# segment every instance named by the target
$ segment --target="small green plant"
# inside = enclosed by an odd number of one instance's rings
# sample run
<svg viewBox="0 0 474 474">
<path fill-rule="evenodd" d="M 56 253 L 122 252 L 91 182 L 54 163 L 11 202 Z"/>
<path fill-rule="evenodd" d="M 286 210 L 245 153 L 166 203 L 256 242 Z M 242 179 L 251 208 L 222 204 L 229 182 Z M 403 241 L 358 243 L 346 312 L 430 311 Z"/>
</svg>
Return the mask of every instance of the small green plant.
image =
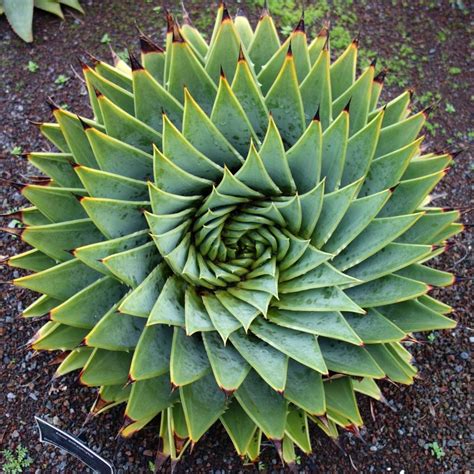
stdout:
<svg viewBox="0 0 474 474">
<path fill-rule="evenodd" d="M 463 70 L 459 67 L 453 66 L 454 67 L 450 67 L 448 71 L 450 75 L 459 75 L 462 71 Z"/>
<path fill-rule="evenodd" d="M 440 447 L 437 441 L 435 441 L 431 443 L 428 443 L 428 446 L 430 449 L 431 454 L 438 460 L 439 460 L 445 456 L 445 452 L 441 446 Z"/>
<path fill-rule="evenodd" d="M 150 472 L 155 472 L 155 466 L 154 462 L 150 460 L 149 462 L 148 460 L 148 468 Z"/>
<path fill-rule="evenodd" d="M 293 29 L 291 25 L 283 25 L 285 26 L 281 27 L 280 31 L 283 36 L 287 36 L 291 33 Z"/>
<path fill-rule="evenodd" d="M 63 74 L 59 74 L 54 82 L 61 87 L 67 83 L 70 79 L 71 78 Z"/>
<path fill-rule="evenodd" d="M 445 108 L 446 112 L 451 113 L 455 113 L 456 111 L 455 107 L 450 103 L 448 101 Z"/>
<path fill-rule="evenodd" d="M 432 333 L 428 334 L 427 339 L 430 343 L 433 343 L 436 339 L 437 338 L 437 334 L 434 332 L 430 332 Z"/>
<path fill-rule="evenodd" d="M 105 33 L 102 37 L 100 41 L 103 44 L 110 44 L 111 40 L 111 39 L 108 33 Z"/>
<path fill-rule="evenodd" d="M 27 65 L 26 67 L 30 73 L 31 72 L 34 73 L 38 71 L 39 67 L 39 65 L 35 62 L 31 60 L 30 60 Z"/>
<path fill-rule="evenodd" d="M 20 146 L 14 146 L 10 151 L 11 155 L 15 156 L 19 156 L 22 152 L 22 147 Z"/>
<path fill-rule="evenodd" d="M 13 453 L 9 448 L 1 452 L 4 457 L 5 462 L 2 467 L 2 471 L 6 474 L 15 474 L 22 473 L 24 469 L 28 468 L 33 462 L 31 458 L 29 457 L 27 449 L 20 444 Z"/>
</svg>

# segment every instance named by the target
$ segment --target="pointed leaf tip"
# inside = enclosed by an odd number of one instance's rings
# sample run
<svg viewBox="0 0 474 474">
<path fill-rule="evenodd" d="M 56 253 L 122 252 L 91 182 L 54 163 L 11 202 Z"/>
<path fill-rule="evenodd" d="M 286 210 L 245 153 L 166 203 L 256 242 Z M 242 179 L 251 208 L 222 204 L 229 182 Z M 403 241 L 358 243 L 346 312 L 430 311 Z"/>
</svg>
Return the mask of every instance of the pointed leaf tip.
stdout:
<svg viewBox="0 0 474 474">
<path fill-rule="evenodd" d="M 270 16 L 270 14 L 268 0 L 264 0 L 264 4 L 261 12 L 260 15 L 259 21 L 261 21 L 264 17 L 269 16 Z"/>
<path fill-rule="evenodd" d="M 242 45 L 241 43 L 239 50 L 239 53 L 238 62 L 244 61 L 244 62 L 246 61 L 243 50 Z"/>
<path fill-rule="evenodd" d="M 232 19 L 229 12 L 227 8 L 224 3 L 222 19 L 222 23 L 226 21 L 232 21 Z"/>
<path fill-rule="evenodd" d="M 185 40 L 181 34 L 181 33 L 177 24 L 175 23 L 172 30 L 173 36 L 172 41 L 175 43 L 185 43 Z"/>
<path fill-rule="evenodd" d="M 192 26 L 192 22 L 188 12 L 185 6 L 184 1 L 182 1 L 181 4 L 183 20 L 184 24 L 186 24 Z"/>
<path fill-rule="evenodd" d="M 313 121 L 318 121 L 319 123 L 320 119 L 320 106 L 318 106 L 318 107 L 315 114 L 313 118 Z"/>
<path fill-rule="evenodd" d="M 351 96 L 348 101 L 343 110 L 345 112 L 349 113 L 350 106 L 352 98 Z"/>
<path fill-rule="evenodd" d="M 357 48 L 359 46 L 360 38 L 361 33 L 360 30 L 359 30 L 356 35 L 352 42 L 352 45 Z"/>
<path fill-rule="evenodd" d="M 56 103 L 54 101 L 49 95 L 46 100 L 46 104 L 49 106 L 50 110 L 54 113 L 55 111 L 60 109 L 60 106 Z"/>
<path fill-rule="evenodd" d="M 305 26 L 304 15 L 304 11 L 298 23 L 294 29 L 294 30 L 292 31 L 297 32 L 305 33 Z"/>
<path fill-rule="evenodd" d="M 103 97 L 103 93 L 96 88 L 94 86 L 94 91 L 97 98 L 99 98 Z"/>
<path fill-rule="evenodd" d="M 90 66 L 86 63 L 79 57 L 77 55 L 77 58 L 76 58 L 80 66 L 83 71 L 86 70 L 90 69 Z"/>
<path fill-rule="evenodd" d="M 128 51 L 129 59 L 132 71 L 143 70 L 144 68 L 143 66 L 136 57 L 130 50 Z"/>
<path fill-rule="evenodd" d="M 85 122 L 80 116 L 76 114 L 76 116 L 82 126 L 84 130 L 87 130 L 92 128 L 92 126 Z"/>
<path fill-rule="evenodd" d="M 381 83 L 382 85 L 388 72 L 388 70 L 387 68 L 383 68 L 374 78 L 374 82 Z"/>
<path fill-rule="evenodd" d="M 172 33 L 174 29 L 175 23 L 173 15 L 171 14 L 169 10 L 165 9 L 164 11 L 166 19 L 167 25 L 167 33 Z"/>
<path fill-rule="evenodd" d="M 139 39 L 141 52 L 144 54 L 153 53 L 162 53 L 165 51 L 161 47 L 153 42 L 150 38 L 145 35 L 140 35 Z"/>
</svg>

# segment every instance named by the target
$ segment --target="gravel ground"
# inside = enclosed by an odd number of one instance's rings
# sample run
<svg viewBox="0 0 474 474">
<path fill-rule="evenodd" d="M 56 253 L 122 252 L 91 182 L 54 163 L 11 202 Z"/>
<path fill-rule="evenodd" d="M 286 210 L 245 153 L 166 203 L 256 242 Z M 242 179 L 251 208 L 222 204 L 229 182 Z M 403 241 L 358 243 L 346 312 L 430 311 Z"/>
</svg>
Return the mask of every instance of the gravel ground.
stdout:
<svg viewBox="0 0 474 474">
<path fill-rule="evenodd" d="M 435 193 L 437 205 L 462 208 L 466 230 L 454 239 L 447 253 L 436 261 L 437 268 L 451 270 L 460 278 L 455 286 L 432 293 L 454 307 L 453 317 L 459 322 L 454 330 L 437 332 L 428 340 L 423 336 L 410 348 L 420 370 L 420 377 L 414 386 L 407 387 L 384 383 L 383 391 L 392 409 L 383 405 L 370 406 L 368 400 L 361 400 L 361 408 L 366 424 L 362 431 L 363 443 L 348 433 L 341 436 L 342 451 L 316 430 L 313 434 L 315 455 L 301 457 L 300 470 L 304 472 L 366 472 L 447 473 L 470 472 L 468 453 L 474 439 L 469 427 L 471 370 L 471 349 L 474 339 L 469 319 L 472 309 L 472 287 L 469 270 L 472 265 L 469 206 L 472 193 L 472 156 L 468 150 L 458 156 L 454 165 Z M 106 32 L 117 49 L 136 44 L 134 20 L 138 19 L 141 27 L 156 38 L 161 37 L 163 21 L 153 10 L 154 5 L 145 0 L 81 1 L 88 13 L 84 18 L 68 12 L 66 22 L 62 24 L 53 17 L 40 12 L 35 14 L 35 43 L 25 45 L 11 33 L 4 18 L 0 18 L 0 108 L 3 112 L 0 133 L 0 177 L 21 182 L 24 175 L 33 174 L 23 159 L 9 152 L 17 145 L 24 151 L 44 148 L 46 144 L 29 120 L 38 121 L 51 118 L 45 100 L 47 95 L 81 113 L 87 113 L 85 90 L 74 72 L 77 68 L 73 58 L 88 49 L 101 57 L 108 57 L 106 44 L 99 42 Z M 31 473 L 87 472 L 81 464 L 58 450 L 40 444 L 32 416 L 37 415 L 76 435 L 81 433 L 90 446 L 121 468 L 119 472 L 146 472 L 157 447 L 158 425 L 153 423 L 129 440 L 117 439 L 116 434 L 122 423 L 121 408 L 114 409 L 82 427 L 95 396 L 93 390 L 81 387 L 73 376 L 51 382 L 55 355 L 30 353 L 23 347 L 42 322 L 21 320 L 20 313 L 33 299 L 29 292 L 12 288 L 6 283 L 0 286 L 3 302 L 0 308 L 0 334 L 4 342 L 1 346 L 0 439 L 2 449 L 26 446 L 32 459 Z M 400 55 L 404 46 L 414 48 L 405 66 L 410 70 L 405 74 L 421 103 L 427 91 L 442 93 L 442 99 L 432 119 L 441 125 L 424 141 L 430 149 L 467 148 L 472 129 L 473 69 L 469 56 L 470 15 L 450 7 L 448 1 L 373 1 L 359 2 L 350 8 L 358 15 L 362 46 L 376 51 L 382 58 Z M 243 466 L 222 427 L 214 427 L 178 465 L 175 472 L 234 472 L 255 470 L 255 466 Z M 24 200 L 15 187 L 1 182 L 0 209 L 6 211 L 24 205 Z M 260 468 L 272 472 L 284 472 L 274 449 L 269 446 L 263 450 Z M 12 255 L 24 249 L 24 244 L 10 236 L 0 235 L 0 255 Z M 438 460 L 427 445 L 436 440 L 446 454 Z M 18 271 L 2 268 L 0 280 L 6 282 L 19 275 Z M 421 56 L 427 56 L 422 74 L 413 66 Z M 71 78 L 62 88 L 54 82 L 61 73 Z M 29 59 L 40 65 L 35 74 L 25 70 Z M 400 91 L 395 83 L 385 94 L 386 99 Z M 190 9 L 198 11 L 200 2 L 194 1 Z M 460 68 L 460 74 L 453 73 L 453 68 Z"/>
</svg>

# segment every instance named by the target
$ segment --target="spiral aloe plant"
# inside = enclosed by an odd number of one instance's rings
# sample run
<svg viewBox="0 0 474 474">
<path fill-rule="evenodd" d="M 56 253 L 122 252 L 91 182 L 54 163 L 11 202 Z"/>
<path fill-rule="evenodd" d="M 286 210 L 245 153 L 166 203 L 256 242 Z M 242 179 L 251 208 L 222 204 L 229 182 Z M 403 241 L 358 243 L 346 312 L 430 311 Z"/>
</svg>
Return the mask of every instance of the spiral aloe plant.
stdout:
<svg viewBox="0 0 474 474">
<path fill-rule="evenodd" d="M 33 20 L 34 8 L 40 9 L 64 19 L 62 6 L 67 6 L 83 14 L 84 12 L 78 0 L 0 0 L 0 15 L 4 14 L 14 32 L 25 42 L 33 42 Z"/>
<path fill-rule="evenodd" d="M 357 40 L 331 64 L 327 28 L 308 43 L 303 19 L 282 45 L 269 12 L 265 9 L 254 32 L 244 15 L 233 19 L 221 3 L 209 45 L 185 16 L 182 28 L 169 16 L 165 51 L 142 35 L 140 59 L 130 56 L 131 68 L 118 58 L 112 66 L 98 60 L 82 67 L 94 115 L 91 120 L 52 105 L 56 123 L 42 123 L 39 128 L 60 151 L 28 153 L 28 160 L 48 176 L 25 186 L 21 192 L 33 204 L 18 213 L 26 227 L 12 230 L 34 249 L 8 259 L 9 265 L 36 272 L 16 279 L 14 284 L 43 294 L 23 314 L 28 318 L 49 315 L 49 320 L 30 341 L 32 349 L 65 351 L 57 375 L 80 369 L 81 384 L 101 388 L 92 412 L 96 414 L 126 402 L 125 421 L 120 433 L 127 438 L 160 414 L 160 463 L 169 457 L 174 462 L 218 420 L 222 423 L 240 456 L 256 460 L 263 435 L 274 442 L 286 463 L 295 461 L 295 445 L 306 453 L 311 452 L 308 424 L 313 423 L 334 440 L 340 429 L 356 432 L 362 424 L 355 393 L 385 400 L 376 382 L 384 378 L 410 385 L 418 372 L 401 342 L 415 332 L 454 327 L 455 323 L 445 316 L 451 308 L 427 295 L 432 285 L 450 285 L 454 277 L 425 264 L 444 250 L 443 243 L 459 231 L 458 212 L 430 206 L 429 193 L 442 177 L 452 158 L 449 154 L 421 154 L 419 136 L 427 111 L 411 113 L 409 91 L 383 106 L 377 105 L 385 72 L 376 75 L 373 63 L 356 78 Z"/>
</svg>

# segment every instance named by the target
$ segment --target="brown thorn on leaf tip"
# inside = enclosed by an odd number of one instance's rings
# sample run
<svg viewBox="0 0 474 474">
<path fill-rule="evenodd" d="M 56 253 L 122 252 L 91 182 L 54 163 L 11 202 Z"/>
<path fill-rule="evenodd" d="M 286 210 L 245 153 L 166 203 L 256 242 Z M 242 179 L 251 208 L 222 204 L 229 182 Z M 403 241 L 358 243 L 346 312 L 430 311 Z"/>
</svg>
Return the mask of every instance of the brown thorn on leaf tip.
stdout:
<svg viewBox="0 0 474 474">
<path fill-rule="evenodd" d="M 270 14 L 270 12 L 268 0 L 264 0 L 264 4 L 262 8 L 262 10 L 260 16 L 260 21 L 263 17 L 271 15 Z"/>
<path fill-rule="evenodd" d="M 229 390 L 222 387 L 219 388 L 224 392 L 224 393 L 226 397 L 226 398 L 230 398 L 233 394 L 235 391 L 235 389 L 233 389 Z"/>
<path fill-rule="evenodd" d="M 318 121 L 319 123 L 320 119 L 320 106 L 318 106 L 317 110 L 313 118 L 313 121 Z"/>
<path fill-rule="evenodd" d="M 92 128 L 92 126 L 85 122 L 80 116 L 76 114 L 76 116 L 82 126 L 84 131 L 85 131 Z"/>
<path fill-rule="evenodd" d="M 327 26 L 323 24 L 323 25 L 319 32 L 318 33 L 318 37 L 324 37 L 328 36 L 329 30 L 329 25 Z"/>
<path fill-rule="evenodd" d="M 168 9 L 165 8 L 164 11 L 166 19 L 167 25 L 167 32 L 168 34 L 173 32 L 175 21 L 173 16 Z"/>
<path fill-rule="evenodd" d="M 221 64 L 220 69 L 220 77 L 225 80 L 226 78 L 225 73 Z"/>
<path fill-rule="evenodd" d="M 176 389 L 180 388 L 179 387 L 178 385 L 174 384 L 174 382 L 170 382 L 171 387 L 171 391 L 172 393 L 176 391 Z"/>
<path fill-rule="evenodd" d="M 0 181 L 20 190 L 20 193 L 27 185 L 28 184 L 18 182 L 16 181 L 9 180 L 5 178 L 0 178 Z"/>
<path fill-rule="evenodd" d="M 325 43 L 324 42 L 323 49 L 325 51 L 329 51 L 329 42 L 330 38 L 329 31 L 327 31 Z"/>
<path fill-rule="evenodd" d="M 392 193 L 396 190 L 400 183 L 399 183 L 394 186 L 390 188 L 389 189 L 390 192 Z"/>
<path fill-rule="evenodd" d="M 376 82 L 380 84 L 383 84 L 384 81 L 388 72 L 388 70 L 387 68 L 383 68 L 374 78 L 374 82 Z"/>
<path fill-rule="evenodd" d="M 224 4 L 224 7 L 222 17 L 222 23 L 226 21 L 232 21 L 232 19 L 228 10 L 226 6 Z"/>
<path fill-rule="evenodd" d="M 127 415 L 124 415 L 124 422 L 121 428 L 120 427 L 120 432 L 121 432 L 127 428 L 129 426 L 135 422 L 132 418 Z"/>
<path fill-rule="evenodd" d="M 409 92 L 409 97 L 410 101 L 411 101 L 415 93 L 415 89 L 414 88 L 411 88 L 407 89 L 408 94 Z"/>
<path fill-rule="evenodd" d="M 132 71 L 134 71 L 143 70 L 144 68 L 137 58 L 136 58 L 130 50 L 128 50 L 128 53 L 130 64 Z"/>
<path fill-rule="evenodd" d="M 446 152 L 452 159 L 458 158 L 456 157 L 458 156 L 466 151 L 466 148 L 462 148 L 460 149 Z"/>
<path fill-rule="evenodd" d="M 43 126 L 44 123 L 42 122 L 35 121 L 28 119 L 27 118 L 28 123 L 37 127 L 39 127 Z"/>
<path fill-rule="evenodd" d="M 135 18 L 134 23 L 135 29 L 136 29 L 139 35 L 139 36 L 144 35 L 143 31 L 142 30 L 138 24 L 137 20 Z"/>
<path fill-rule="evenodd" d="M 377 57 L 375 57 L 371 62 L 370 66 L 368 67 L 373 67 L 375 69 L 377 62 Z"/>
<path fill-rule="evenodd" d="M 239 50 L 238 62 L 244 61 L 244 62 L 246 61 L 243 50 L 242 45 L 241 43 Z"/>
<path fill-rule="evenodd" d="M 78 346 L 79 347 L 84 347 L 88 346 L 87 342 L 87 338 L 84 338 Z"/>
<path fill-rule="evenodd" d="M 103 93 L 96 88 L 94 86 L 94 91 L 97 98 L 99 98 L 103 97 Z"/>
<path fill-rule="evenodd" d="M 352 42 L 352 44 L 356 47 L 358 47 L 359 46 L 360 38 L 361 33 L 360 30 L 359 30 L 356 35 Z"/>
<path fill-rule="evenodd" d="M 184 1 L 181 1 L 181 5 L 182 13 L 184 24 L 186 24 L 190 26 L 192 26 L 192 22 L 190 18 L 189 14 L 185 6 Z"/>
<path fill-rule="evenodd" d="M 127 381 L 123 388 L 125 388 L 132 384 L 136 382 L 136 380 L 134 379 L 130 373 L 128 375 Z"/>
<path fill-rule="evenodd" d="M 345 106 L 343 110 L 345 112 L 349 113 L 350 106 L 352 98 L 353 97 L 351 97 Z"/>
<path fill-rule="evenodd" d="M 304 14 L 304 10 L 303 13 L 298 23 L 294 29 L 293 32 L 298 32 L 305 33 L 305 27 Z"/>
<path fill-rule="evenodd" d="M 141 51 L 143 54 L 154 53 L 162 53 L 164 52 L 163 48 L 162 48 L 156 44 L 147 36 L 143 34 L 139 37 Z"/>
<path fill-rule="evenodd" d="M 286 55 L 286 57 L 293 57 L 293 54 L 291 40 L 289 43 L 288 49 Z"/>
<path fill-rule="evenodd" d="M 54 114 L 55 111 L 60 109 L 60 106 L 55 103 L 53 99 L 49 96 L 48 96 L 46 100 L 46 103 Z"/>
<path fill-rule="evenodd" d="M 185 43 L 185 41 L 181 34 L 181 33 L 177 24 L 175 23 L 173 27 L 173 37 L 172 39 L 173 43 Z"/>
<path fill-rule="evenodd" d="M 88 51 L 86 50 L 84 50 L 84 53 L 93 63 L 95 65 L 101 62 L 98 58 Z"/>
<path fill-rule="evenodd" d="M 430 114 L 437 109 L 437 108 L 440 104 L 441 100 L 437 100 L 432 103 L 427 107 L 420 112 L 427 118 L 429 114 Z"/>
<path fill-rule="evenodd" d="M 82 70 L 86 70 L 90 69 L 90 66 L 86 63 L 78 56 L 77 57 L 77 61 Z"/>
<path fill-rule="evenodd" d="M 22 211 L 20 210 L 21 211 L 16 211 L 4 213 L 0 213 L 0 217 L 4 218 L 22 220 Z"/>
<path fill-rule="evenodd" d="M 276 449 L 281 460 L 284 462 L 283 458 L 282 445 L 282 441 L 277 439 L 271 439 L 271 440 L 275 446 Z"/>
</svg>

